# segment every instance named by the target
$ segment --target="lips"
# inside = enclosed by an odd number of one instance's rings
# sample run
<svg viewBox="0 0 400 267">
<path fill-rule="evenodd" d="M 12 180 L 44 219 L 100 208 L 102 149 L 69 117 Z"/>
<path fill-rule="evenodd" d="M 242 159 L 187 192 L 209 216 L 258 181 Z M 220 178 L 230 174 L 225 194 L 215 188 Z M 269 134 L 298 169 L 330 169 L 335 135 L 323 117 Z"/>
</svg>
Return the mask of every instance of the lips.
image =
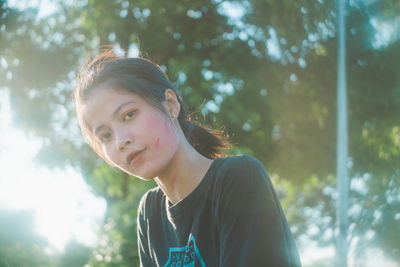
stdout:
<svg viewBox="0 0 400 267">
<path fill-rule="evenodd" d="M 136 162 L 138 158 L 139 159 L 141 155 L 141 153 L 145 150 L 143 149 L 141 150 L 137 150 L 130 153 L 128 155 L 126 158 L 126 160 L 128 164 L 132 164 Z"/>
</svg>

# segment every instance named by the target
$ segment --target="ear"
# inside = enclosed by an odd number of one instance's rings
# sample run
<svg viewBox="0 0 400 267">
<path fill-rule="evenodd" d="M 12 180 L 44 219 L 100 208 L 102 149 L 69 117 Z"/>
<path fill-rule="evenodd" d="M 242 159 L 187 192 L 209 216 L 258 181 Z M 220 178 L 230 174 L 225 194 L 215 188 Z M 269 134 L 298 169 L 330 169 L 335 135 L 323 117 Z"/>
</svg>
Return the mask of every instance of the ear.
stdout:
<svg viewBox="0 0 400 267">
<path fill-rule="evenodd" d="M 178 117 L 180 110 L 180 104 L 174 91 L 170 89 L 166 89 L 164 92 L 165 96 L 165 102 L 166 108 L 171 118 L 175 119 Z"/>
</svg>

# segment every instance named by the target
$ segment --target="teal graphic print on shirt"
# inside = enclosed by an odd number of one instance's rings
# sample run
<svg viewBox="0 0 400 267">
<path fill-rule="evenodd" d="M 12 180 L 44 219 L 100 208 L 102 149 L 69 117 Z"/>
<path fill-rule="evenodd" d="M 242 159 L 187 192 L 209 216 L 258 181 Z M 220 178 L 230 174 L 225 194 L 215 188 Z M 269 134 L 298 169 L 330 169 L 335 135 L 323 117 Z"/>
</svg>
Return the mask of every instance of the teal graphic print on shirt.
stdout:
<svg viewBox="0 0 400 267">
<path fill-rule="evenodd" d="M 169 248 L 169 258 L 167 262 L 163 267 L 193 267 L 197 266 L 206 267 L 198 249 L 196 245 L 195 239 L 191 234 L 189 240 L 189 241 L 187 246 L 181 247 L 173 247 Z"/>
</svg>

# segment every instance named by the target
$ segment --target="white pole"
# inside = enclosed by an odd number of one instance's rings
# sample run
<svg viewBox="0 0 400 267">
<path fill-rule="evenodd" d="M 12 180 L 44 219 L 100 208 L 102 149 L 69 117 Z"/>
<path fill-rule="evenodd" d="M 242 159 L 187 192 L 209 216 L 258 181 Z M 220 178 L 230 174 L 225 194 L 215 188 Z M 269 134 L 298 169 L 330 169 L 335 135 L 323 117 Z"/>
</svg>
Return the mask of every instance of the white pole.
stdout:
<svg viewBox="0 0 400 267">
<path fill-rule="evenodd" d="M 347 243 L 348 221 L 347 211 L 348 203 L 348 179 L 347 156 L 348 152 L 347 137 L 347 113 L 346 82 L 346 45 L 345 22 L 345 0 L 337 0 L 338 22 L 338 43 L 337 92 L 338 96 L 337 101 L 337 115 L 338 119 L 337 126 L 337 188 L 338 192 L 337 207 L 337 226 L 339 231 L 337 241 L 337 267 L 347 267 Z"/>
</svg>

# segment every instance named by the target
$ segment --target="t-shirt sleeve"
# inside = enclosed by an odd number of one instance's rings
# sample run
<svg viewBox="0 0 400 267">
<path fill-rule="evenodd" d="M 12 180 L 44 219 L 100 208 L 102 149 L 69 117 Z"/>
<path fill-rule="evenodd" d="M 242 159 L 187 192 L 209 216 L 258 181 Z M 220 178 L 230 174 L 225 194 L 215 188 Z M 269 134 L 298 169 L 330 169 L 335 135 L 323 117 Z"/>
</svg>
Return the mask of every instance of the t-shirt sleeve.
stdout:
<svg viewBox="0 0 400 267">
<path fill-rule="evenodd" d="M 148 214 L 146 214 L 145 205 L 147 197 L 148 199 L 149 192 L 147 192 L 142 198 L 138 207 L 137 228 L 138 251 L 140 262 L 140 266 L 143 267 L 153 266 L 149 250 L 147 228 L 147 218 Z"/>
<path fill-rule="evenodd" d="M 261 163 L 254 158 L 247 156 L 237 157 L 227 168 L 221 187 L 221 194 L 218 205 L 219 209 L 218 220 L 219 229 L 218 233 L 219 237 L 219 266 L 223 267 L 228 266 L 270 266 L 297 267 L 301 265 L 298 252 L 282 209 L 271 182 L 267 173 Z"/>
</svg>

